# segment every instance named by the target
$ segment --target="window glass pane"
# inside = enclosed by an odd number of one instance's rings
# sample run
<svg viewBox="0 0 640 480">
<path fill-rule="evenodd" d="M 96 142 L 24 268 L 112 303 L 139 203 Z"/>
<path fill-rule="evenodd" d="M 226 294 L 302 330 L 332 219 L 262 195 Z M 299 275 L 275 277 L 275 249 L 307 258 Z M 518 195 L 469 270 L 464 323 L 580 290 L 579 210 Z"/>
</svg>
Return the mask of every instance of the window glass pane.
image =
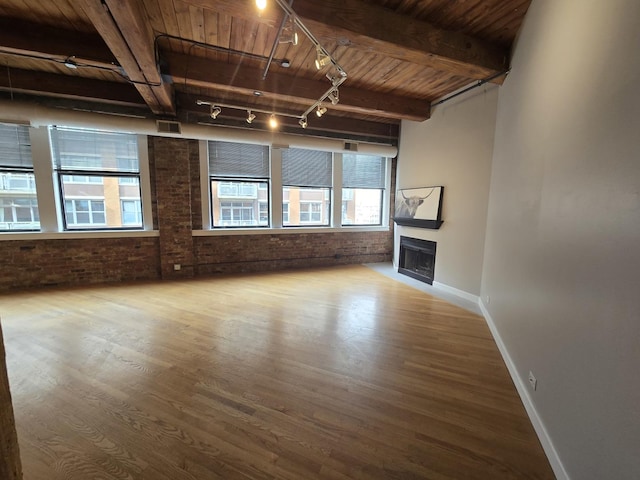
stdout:
<svg viewBox="0 0 640 480">
<path fill-rule="evenodd" d="M 143 228 L 140 181 L 140 171 L 137 136 L 133 134 L 101 131 L 66 127 L 53 127 L 50 129 L 54 161 L 59 176 L 66 229 L 92 229 Z"/>
<path fill-rule="evenodd" d="M 213 227 L 269 227 L 269 200 L 268 183 L 259 181 L 228 181 L 211 180 Z"/>
<path fill-rule="evenodd" d="M 331 212 L 330 204 L 331 188 L 315 188 L 287 187 L 288 192 L 287 203 L 283 203 L 283 224 L 287 226 L 306 226 L 311 225 L 326 226 L 330 224 Z"/>
<path fill-rule="evenodd" d="M 74 182 L 74 176 L 63 175 L 61 183 L 62 195 L 64 199 L 64 215 L 67 229 L 108 228 L 142 228 L 142 214 L 139 179 L 135 177 L 135 183 L 120 184 L 123 177 L 111 176 L 87 176 L 92 181 L 80 182 Z"/>
<path fill-rule="evenodd" d="M 343 187 L 348 188 L 375 188 L 382 189 L 385 187 L 386 175 L 386 159 L 383 157 L 367 155 L 347 154 L 343 154 Z"/>
<path fill-rule="evenodd" d="M 110 132 L 64 127 L 51 127 L 51 135 L 54 159 L 56 166 L 61 170 L 86 170 L 100 172 L 124 172 L 139 173 L 139 167 L 137 143 L 137 138 L 134 134 Z"/>
<path fill-rule="evenodd" d="M 29 132 L 29 127 L 21 125 L 7 124 L 0 123 L 0 231 L 27 230 L 39 230 L 40 226 L 32 159 Z"/>
<path fill-rule="evenodd" d="M 23 125 L 7 124 L 0 123 L 0 166 L 22 169 L 33 169 L 31 150 L 31 146 L 29 134 L 29 127 Z"/>
<path fill-rule="evenodd" d="M 40 229 L 38 208 L 36 199 L 28 197 L 9 196 L 0 198 L 0 230 L 35 230 Z"/>
<path fill-rule="evenodd" d="M 329 152 L 325 152 L 301 149 L 282 149 L 282 181 L 283 185 L 291 186 L 314 187 L 332 187 L 332 154 Z"/>
<path fill-rule="evenodd" d="M 355 189 L 343 188 L 342 211 L 342 225 L 380 225 L 382 221 L 383 189 Z"/>
<path fill-rule="evenodd" d="M 39 230 L 40 228 L 38 208 L 36 194 L 34 173 L 10 172 L 0 171 L 0 231 L 27 230 Z"/>
<path fill-rule="evenodd" d="M 122 221 L 123 225 L 132 226 L 142 226 L 142 219 L 141 202 L 138 200 L 122 200 L 121 204 L 122 210 Z"/>
<path fill-rule="evenodd" d="M 268 178 L 270 173 L 269 162 L 269 147 L 260 145 L 215 141 L 209 141 L 209 171 L 212 176 L 225 177 Z"/>
</svg>

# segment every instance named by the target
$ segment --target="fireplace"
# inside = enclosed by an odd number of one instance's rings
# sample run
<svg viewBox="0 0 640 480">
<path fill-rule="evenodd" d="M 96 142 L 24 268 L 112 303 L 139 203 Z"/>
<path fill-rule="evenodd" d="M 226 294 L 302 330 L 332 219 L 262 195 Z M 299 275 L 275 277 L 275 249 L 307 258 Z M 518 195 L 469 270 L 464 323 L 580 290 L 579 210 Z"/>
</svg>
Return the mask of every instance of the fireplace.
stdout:
<svg viewBox="0 0 640 480">
<path fill-rule="evenodd" d="M 433 284 L 434 276 L 436 246 L 436 242 L 401 236 L 400 241 L 399 266 L 398 272 L 429 284 Z"/>
</svg>

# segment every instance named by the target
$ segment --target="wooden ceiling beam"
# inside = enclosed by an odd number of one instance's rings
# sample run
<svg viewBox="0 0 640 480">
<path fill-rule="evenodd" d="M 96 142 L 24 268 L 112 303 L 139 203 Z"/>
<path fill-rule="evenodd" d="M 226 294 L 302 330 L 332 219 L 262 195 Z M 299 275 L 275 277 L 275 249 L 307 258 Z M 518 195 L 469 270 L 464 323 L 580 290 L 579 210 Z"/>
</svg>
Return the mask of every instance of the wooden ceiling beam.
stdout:
<svg viewBox="0 0 640 480">
<path fill-rule="evenodd" d="M 142 107 L 144 103 L 134 87 L 127 83 L 119 82 L 112 82 L 83 78 L 78 76 L 60 75 L 51 73 L 18 69 L 11 68 L 9 74 L 0 74 L 0 90 L 10 91 L 72 99 L 88 100 L 96 102 L 107 103 L 118 105 Z"/>
<path fill-rule="evenodd" d="M 254 98 L 254 91 L 262 92 L 264 98 L 301 105 L 301 112 L 314 103 L 332 85 L 327 81 L 320 81 L 291 76 L 273 71 L 263 81 L 261 69 L 234 65 L 202 58 L 191 57 L 181 54 L 167 52 L 162 55 L 167 65 L 165 73 L 171 76 L 174 84 L 211 89 L 246 96 L 250 99 Z M 326 101 L 328 109 L 333 110 L 396 120 L 404 119 L 418 121 L 427 120 L 430 115 L 430 103 L 424 100 L 368 91 L 363 89 L 350 87 L 345 84 L 339 88 L 340 94 L 340 101 L 336 106 Z"/>
<path fill-rule="evenodd" d="M 69 58 L 83 66 L 112 70 L 120 68 L 117 61 L 102 39 L 99 35 L 83 33 L 40 25 L 13 18 L 0 18 L 0 52 L 23 56 L 62 61 Z M 29 32 L 28 36 L 24 32 Z"/>
<path fill-rule="evenodd" d="M 444 30 L 428 23 L 361 0 L 296 0 L 292 8 L 317 39 L 323 42 L 334 42 L 371 53 L 377 53 L 471 79 L 485 79 L 508 69 L 509 49 L 485 42 L 460 32 Z M 268 10 L 259 15 L 253 0 L 182 0 L 188 4 L 221 12 L 238 17 L 275 25 L 282 14 L 272 1 Z M 343 67 L 348 71 L 348 64 Z"/>
<path fill-rule="evenodd" d="M 153 38 L 153 33 L 141 9 L 139 1 L 130 1 L 126 2 L 111 0 L 79 0 L 80 4 L 100 35 L 150 108 L 156 114 L 175 116 L 176 112 L 171 85 L 164 82 L 156 66 Z"/>
</svg>

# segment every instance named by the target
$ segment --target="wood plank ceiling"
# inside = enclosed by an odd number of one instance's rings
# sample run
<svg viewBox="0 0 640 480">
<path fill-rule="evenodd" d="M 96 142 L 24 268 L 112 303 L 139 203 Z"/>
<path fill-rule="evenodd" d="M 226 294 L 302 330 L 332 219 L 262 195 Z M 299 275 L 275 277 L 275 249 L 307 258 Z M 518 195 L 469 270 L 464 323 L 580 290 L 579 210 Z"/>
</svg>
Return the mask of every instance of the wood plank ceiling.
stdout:
<svg viewBox="0 0 640 480">
<path fill-rule="evenodd" d="M 331 73 L 331 65 L 318 71 L 315 66 L 316 46 L 300 31 L 298 45 L 278 43 L 268 72 L 266 66 L 285 12 L 272 0 L 264 12 L 259 12 L 253 0 L 33 0 L 0 0 L 0 94 L 5 98 L 26 98 L 60 106 L 120 111 L 188 122 L 204 122 L 265 129 L 267 115 L 260 114 L 251 126 L 245 122 L 247 108 L 293 115 L 281 118 L 286 131 L 362 137 L 395 137 L 401 119 L 421 121 L 429 118 L 431 102 L 472 83 L 494 77 L 492 81 L 499 84 L 508 68 L 510 50 L 531 0 L 293 0 L 292 7 L 298 19 L 349 75 L 339 89 L 339 104 L 324 101 L 329 111 L 321 118 L 309 114 L 309 131 L 304 132 L 295 118 L 319 100 L 331 85 L 326 73 Z M 197 100 L 218 104 L 237 105 L 242 109 L 225 108 L 215 121 L 209 117 L 210 105 L 197 105 Z"/>
</svg>

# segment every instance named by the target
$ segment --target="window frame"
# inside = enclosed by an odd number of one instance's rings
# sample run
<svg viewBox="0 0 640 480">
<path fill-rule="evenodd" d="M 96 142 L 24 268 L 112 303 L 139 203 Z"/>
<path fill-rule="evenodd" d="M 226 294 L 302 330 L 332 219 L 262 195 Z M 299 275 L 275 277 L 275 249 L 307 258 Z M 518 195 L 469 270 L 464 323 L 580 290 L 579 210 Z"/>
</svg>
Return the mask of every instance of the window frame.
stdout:
<svg viewBox="0 0 640 480">
<path fill-rule="evenodd" d="M 349 153 L 350 156 L 356 156 L 360 155 L 380 158 L 384 168 L 384 185 L 380 187 L 352 186 L 344 186 L 344 181 L 341 182 L 340 191 L 341 196 L 340 217 L 340 225 L 345 228 L 364 227 L 379 227 L 389 224 L 389 216 L 391 163 L 390 158 L 380 155 L 361 154 L 355 153 Z M 355 201 L 357 197 L 355 191 L 360 190 L 378 191 L 380 195 L 380 209 L 379 213 L 380 223 L 344 223 L 344 216 L 345 190 L 350 190 L 355 192 L 346 201 Z M 343 167 L 344 165 L 344 156 L 341 157 Z"/>
<path fill-rule="evenodd" d="M 5 127 L 15 130 L 18 139 L 17 143 L 7 142 L 11 146 L 9 152 L 14 148 L 20 160 L 19 164 L 5 163 L 0 163 L 0 193 L 3 199 L 1 207 L 3 211 L 1 224 L 13 225 L 22 223 L 34 225 L 32 227 L 16 228 L 0 228 L 0 234 L 20 232 L 37 232 L 41 230 L 40 215 L 38 205 L 38 192 L 36 180 L 31 137 L 29 128 L 18 124 L 0 122 Z M 4 199 L 10 199 L 14 202 L 18 200 L 25 200 L 29 201 L 30 222 L 19 222 L 17 208 L 28 208 L 14 203 L 4 206 Z M 10 186 L 11 180 L 24 180 L 26 186 Z M 4 218 L 4 214 L 7 208 L 11 209 L 12 220 L 7 222 Z M 29 163 L 25 164 L 22 157 L 28 149 Z M 29 136 L 28 143 L 24 143 L 20 140 L 26 140 L 23 136 Z M 33 201 L 35 201 L 35 211 L 38 215 L 34 215 L 34 208 Z"/>
<path fill-rule="evenodd" d="M 90 231 L 130 231 L 147 230 L 151 225 L 151 200 L 146 139 L 143 146 L 141 136 L 130 132 L 113 131 L 97 128 L 85 128 L 69 127 L 62 125 L 48 125 L 49 146 L 51 154 L 52 170 L 57 180 L 55 188 L 58 223 L 60 229 L 65 232 Z M 91 167 L 84 168 L 77 167 L 73 168 L 62 166 L 56 154 L 54 135 L 59 127 L 62 131 L 66 129 L 81 130 L 97 134 L 121 134 L 136 136 L 137 172 L 120 170 L 122 162 L 133 158 L 116 154 L 116 169 L 98 169 Z M 82 223 L 78 226 L 74 226 L 67 221 L 67 199 L 74 200 L 82 199 L 74 195 L 68 195 L 65 191 L 65 185 L 100 185 L 104 186 L 106 178 L 117 178 L 118 192 L 118 203 L 120 211 L 120 225 L 109 225 L 107 215 L 106 196 L 101 197 L 105 204 L 105 223 Z M 121 196 L 120 188 L 133 186 L 137 183 L 141 207 L 141 223 L 136 225 L 127 225 L 123 222 L 122 199 L 132 200 L 126 195 Z M 103 158 L 98 154 L 73 152 L 63 152 L 66 157 L 88 157 Z M 89 200 L 97 200 L 92 194 L 81 198 Z M 101 182 L 91 182 L 88 178 L 101 178 Z M 134 179 L 133 183 L 129 181 L 122 182 L 123 179 Z M 82 182 L 74 181 L 81 178 L 87 181 Z M 65 181 L 65 177 L 69 177 L 69 181 Z M 147 203 L 149 208 L 144 208 Z"/>
<path fill-rule="evenodd" d="M 279 234 L 289 234 L 303 231 L 308 233 L 386 231 L 390 231 L 390 215 L 391 175 L 392 157 L 381 154 L 374 154 L 383 158 L 385 162 L 385 186 L 382 190 L 382 211 L 380 224 L 372 225 L 342 224 L 342 152 L 333 150 L 333 186 L 330 198 L 331 203 L 330 222 L 329 226 L 313 224 L 293 225 L 288 224 L 287 215 L 284 208 L 289 202 L 283 198 L 282 169 L 282 149 L 288 147 L 270 146 L 270 180 L 268 185 L 270 205 L 270 226 L 261 228 L 255 227 L 213 227 L 210 187 L 208 140 L 199 140 L 200 162 L 202 229 L 194 231 L 194 236 L 237 235 L 274 233 Z"/>
</svg>

